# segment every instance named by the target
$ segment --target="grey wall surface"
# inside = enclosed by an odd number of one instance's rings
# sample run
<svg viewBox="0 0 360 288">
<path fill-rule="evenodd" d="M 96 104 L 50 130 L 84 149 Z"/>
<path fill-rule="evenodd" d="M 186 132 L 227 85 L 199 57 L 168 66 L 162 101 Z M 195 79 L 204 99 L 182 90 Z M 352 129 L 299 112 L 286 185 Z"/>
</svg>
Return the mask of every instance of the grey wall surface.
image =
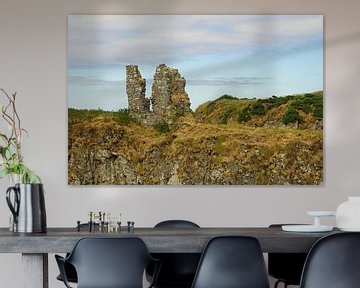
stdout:
<svg viewBox="0 0 360 288">
<path fill-rule="evenodd" d="M 360 121 L 360 99 L 359 95 L 360 77 L 360 29 L 359 16 L 360 2 L 356 0 L 315 0 L 311 1 L 295 0 L 201 0 L 197 1 L 145 0 L 102 0 L 0 0 L 0 86 L 11 92 L 18 91 L 18 104 L 24 127 L 29 131 L 30 137 L 24 140 L 24 153 L 26 162 L 42 177 L 46 190 L 48 226 L 73 226 L 78 220 L 86 220 L 88 210 L 110 211 L 123 214 L 123 220 L 134 220 L 137 226 L 151 226 L 165 218 L 187 218 L 203 226 L 264 226 L 278 222 L 312 222 L 311 218 L 306 215 L 306 210 L 333 210 L 350 195 L 360 195 L 358 184 L 359 179 L 360 141 L 359 125 Z M 320 187 L 262 187 L 248 186 L 226 187 L 220 186 L 186 187 L 141 186 L 83 187 L 71 187 L 67 185 L 67 14 L 87 14 L 292 14 L 324 14 L 325 29 L 325 184 Z M 1 287 L 21 287 L 20 255 L 1 254 L 0 259 Z M 0 203 L 0 226 L 8 226 L 8 209 L 5 202 L 5 190 L 9 183 L 3 179 L 0 183 L 0 189 L 3 193 L 3 199 Z M 52 254 L 50 258 L 50 287 L 63 287 L 54 279 L 57 272 Z M 334 218 L 325 222 L 335 224 Z"/>
</svg>

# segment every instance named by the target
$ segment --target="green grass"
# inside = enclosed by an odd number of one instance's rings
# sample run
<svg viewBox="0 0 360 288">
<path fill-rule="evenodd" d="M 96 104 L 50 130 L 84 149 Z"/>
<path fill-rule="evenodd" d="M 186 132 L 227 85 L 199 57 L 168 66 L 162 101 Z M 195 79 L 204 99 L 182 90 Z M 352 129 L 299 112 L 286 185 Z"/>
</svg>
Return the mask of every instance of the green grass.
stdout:
<svg viewBox="0 0 360 288">
<path fill-rule="evenodd" d="M 260 127 L 266 125 L 274 125 L 280 126 L 284 124 L 291 124 L 295 121 L 287 121 L 289 117 L 288 114 L 294 110 L 298 115 L 298 119 L 302 118 L 300 128 L 304 129 L 314 127 L 317 120 L 323 120 L 323 91 L 295 95 L 277 96 L 273 96 L 269 98 L 262 99 L 252 98 L 254 99 L 240 98 L 228 95 L 223 95 L 215 100 L 204 103 L 199 106 L 194 113 L 196 118 L 203 123 L 222 124 L 244 123 L 249 126 Z"/>
<path fill-rule="evenodd" d="M 125 125 L 127 125 L 131 123 L 137 121 L 132 117 L 130 116 L 127 109 L 121 109 L 117 111 L 104 111 L 100 109 L 79 109 L 69 108 L 68 111 L 68 125 L 71 125 L 86 121 L 88 121 L 92 120 L 96 118 L 109 118 L 120 124 Z"/>
</svg>

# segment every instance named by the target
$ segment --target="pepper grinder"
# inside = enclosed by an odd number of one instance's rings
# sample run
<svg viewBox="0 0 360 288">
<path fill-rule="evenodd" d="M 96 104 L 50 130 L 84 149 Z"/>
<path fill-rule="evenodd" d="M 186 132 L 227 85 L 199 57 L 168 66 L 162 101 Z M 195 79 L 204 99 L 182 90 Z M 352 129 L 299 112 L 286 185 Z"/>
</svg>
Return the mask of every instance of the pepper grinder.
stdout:
<svg viewBox="0 0 360 288">
<path fill-rule="evenodd" d="M 134 226 L 135 222 L 131 221 L 127 221 L 128 227 L 128 231 L 129 233 L 132 232 L 130 233 L 134 232 Z"/>
<path fill-rule="evenodd" d="M 80 225 L 81 221 L 78 220 L 77 223 L 77 232 L 80 232 Z"/>
<path fill-rule="evenodd" d="M 88 214 L 89 216 L 88 227 L 89 225 L 89 232 L 92 232 L 92 228 L 93 224 L 92 226 L 93 222 L 93 212 L 90 211 Z"/>
</svg>

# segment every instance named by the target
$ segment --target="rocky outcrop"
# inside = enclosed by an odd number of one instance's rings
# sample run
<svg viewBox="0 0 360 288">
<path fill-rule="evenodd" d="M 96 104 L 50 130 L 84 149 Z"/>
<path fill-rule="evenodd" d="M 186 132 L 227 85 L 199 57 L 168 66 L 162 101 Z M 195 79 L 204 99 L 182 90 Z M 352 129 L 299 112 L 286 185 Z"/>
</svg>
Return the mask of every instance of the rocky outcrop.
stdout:
<svg viewBox="0 0 360 288">
<path fill-rule="evenodd" d="M 202 125 L 191 120 L 183 118 L 177 122 L 171 133 L 163 134 L 149 127 L 137 125 L 122 126 L 114 120 L 97 118 L 69 126 L 69 138 L 68 180 L 71 185 L 103 185 L 132 184 L 151 185 L 155 184 L 166 185 L 287 185 L 318 185 L 323 183 L 323 162 L 322 135 L 320 131 L 313 131 L 309 134 L 302 130 L 297 133 L 282 133 L 280 139 L 277 133 L 270 133 L 267 128 L 256 128 L 249 134 L 250 129 L 236 130 L 229 128 L 220 129 L 209 124 Z"/>
<path fill-rule="evenodd" d="M 146 126 L 133 121 L 128 122 L 123 112 L 94 111 L 69 109 L 68 146 L 68 180 L 70 185 L 126 185 L 130 184 L 155 185 L 317 185 L 323 184 L 323 119 L 318 119 L 320 114 L 313 115 L 315 105 L 311 106 L 308 114 L 300 112 L 303 120 L 299 129 L 293 124 L 286 125 L 282 122 L 284 113 L 291 106 L 309 103 L 309 99 L 318 104 L 322 101 L 322 92 L 311 97 L 307 96 L 286 97 L 282 99 L 274 99 L 281 104 L 272 106 L 273 102 L 265 101 L 266 115 L 251 114 L 251 119 L 245 123 L 238 123 L 239 114 L 244 108 L 249 107 L 257 100 L 247 99 L 242 100 L 226 95 L 213 101 L 204 103 L 193 113 L 186 113 L 181 117 L 176 118 L 170 128 L 165 125 L 147 126 L 161 121 L 174 119 L 168 111 L 176 111 L 177 106 L 184 111 L 188 111 L 189 104 L 185 88 L 185 82 L 176 70 L 165 66 L 160 66 L 155 76 L 156 80 L 154 96 L 155 111 L 149 110 L 144 93 L 144 80 L 136 67 L 128 68 L 129 91 L 135 91 L 130 106 L 132 115 L 136 115 Z"/>
<path fill-rule="evenodd" d="M 145 97 L 145 91 L 146 87 L 145 79 L 142 78 L 137 65 L 126 65 L 126 91 L 128 98 L 128 107 L 130 115 L 134 117 L 143 124 L 149 125 L 153 125 L 164 122 L 171 124 L 176 116 L 177 115 L 187 112 L 191 112 L 190 105 L 190 100 L 185 90 L 186 80 L 180 74 L 178 70 L 167 66 L 164 64 L 160 64 L 156 69 L 154 76 L 154 80 L 152 88 L 152 93 L 151 100 Z"/>
</svg>

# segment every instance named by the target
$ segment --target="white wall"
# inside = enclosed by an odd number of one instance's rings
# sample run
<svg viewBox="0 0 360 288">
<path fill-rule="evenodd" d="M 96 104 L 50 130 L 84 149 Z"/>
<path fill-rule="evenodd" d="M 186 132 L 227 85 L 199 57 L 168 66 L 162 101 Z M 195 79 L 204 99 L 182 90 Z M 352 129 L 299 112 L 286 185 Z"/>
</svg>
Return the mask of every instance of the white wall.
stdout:
<svg viewBox="0 0 360 288">
<path fill-rule="evenodd" d="M 24 153 L 27 163 L 42 177 L 46 190 L 48 226 L 74 226 L 77 219 L 86 220 L 87 210 L 103 210 L 123 213 L 125 220 L 134 220 L 137 226 L 151 226 L 165 218 L 185 218 L 193 220 L 203 226 L 265 226 L 277 222 L 308 222 L 312 220 L 306 215 L 306 210 L 333 210 L 349 195 L 360 195 L 358 187 L 360 148 L 360 94 L 360 26 L 359 16 L 360 2 L 356 0 L 315 0 L 311 1 L 295 0 L 197 0 L 174 1 L 168 0 L 112 0 L 0 0 L 0 87 L 18 92 L 18 103 L 23 125 L 31 134 L 24 144 Z M 137 186 L 89 187 L 71 187 L 67 184 L 67 15 L 72 13 L 97 14 L 228 14 L 325 14 L 325 24 L 325 160 L 325 184 L 320 187 L 253 187 L 249 186 L 225 187 L 220 186 L 188 187 Z M 0 259 L 0 277 L 3 287 L 20 287 L 20 255 L 1 254 Z M 0 226 L 8 225 L 8 209 L 5 203 L 5 190 L 8 185 L 7 180 L 1 180 L 0 185 L 3 196 L 0 202 Z M 57 272 L 52 254 L 49 258 L 50 266 L 50 287 L 62 287 L 54 278 Z M 327 223 L 335 224 L 333 219 Z"/>
</svg>

